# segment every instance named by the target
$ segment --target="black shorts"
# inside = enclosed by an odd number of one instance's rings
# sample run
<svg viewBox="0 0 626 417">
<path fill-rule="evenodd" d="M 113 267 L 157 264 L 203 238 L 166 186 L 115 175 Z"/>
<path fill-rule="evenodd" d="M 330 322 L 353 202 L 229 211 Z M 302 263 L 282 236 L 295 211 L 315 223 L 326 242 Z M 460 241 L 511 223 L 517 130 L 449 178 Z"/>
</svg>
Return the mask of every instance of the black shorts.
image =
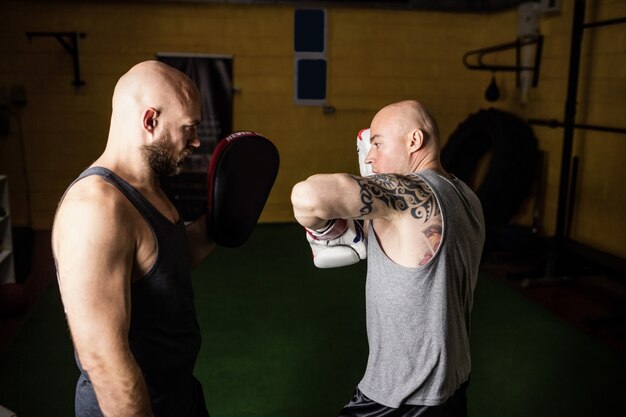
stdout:
<svg viewBox="0 0 626 417">
<path fill-rule="evenodd" d="M 194 417 L 210 417 L 206 407 L 206 405 L 204 397 L 203 390 L 201 383 L 194 377 L 194 381 L 195 391 L 194 395 L 195 399 L 195 404 L 191 416 Z"/>
<path fill-rule="evenodd" d="M 379 404 L 365 396 L 358 388 L 355 391 L 353 397 L 350 401 L 339 413 L 338 417 L 467 417 L 467 407 L 466 390 L 470 381 L 466 381 L 445 403 L 435 406 L 413 405 L 404 404 L 397 408 L 392 408 Z"/>
</svg>

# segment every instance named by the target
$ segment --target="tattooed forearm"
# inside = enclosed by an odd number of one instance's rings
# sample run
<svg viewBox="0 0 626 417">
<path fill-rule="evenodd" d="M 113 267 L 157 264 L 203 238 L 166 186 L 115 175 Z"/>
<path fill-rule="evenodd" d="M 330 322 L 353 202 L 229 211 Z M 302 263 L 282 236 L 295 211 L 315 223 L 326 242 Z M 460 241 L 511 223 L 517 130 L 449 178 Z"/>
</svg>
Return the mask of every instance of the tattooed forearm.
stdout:
<svg viewBox="0 0 626 417">
<path fill-rule="evenodd" d="M 429 186 L 423 181 L 416 177 L 408 177 L 392 174 L 379 174 L 367 178 L 353 177 L 360 186 L 360 196 L 363 206 L 360 210 L 361 215 L 366 215 L 372 212 L 374 199 L 376 199 L 384 203 L 386 206 L 398 211 L 410 210 L 412 216 L 417 219 L 428 221 L 431 217 L 439 215 L 439 208 L 435 197 Z"/>
</svg>

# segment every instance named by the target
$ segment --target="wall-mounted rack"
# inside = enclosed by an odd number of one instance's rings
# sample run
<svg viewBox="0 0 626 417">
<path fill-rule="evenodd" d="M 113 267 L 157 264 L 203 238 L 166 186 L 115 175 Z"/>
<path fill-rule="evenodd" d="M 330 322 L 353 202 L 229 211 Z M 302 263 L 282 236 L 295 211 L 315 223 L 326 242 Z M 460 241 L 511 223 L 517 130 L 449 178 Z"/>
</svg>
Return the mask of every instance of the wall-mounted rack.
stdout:
<svg viewBox="0 0 626 417">
<path fill-rule="evenodd" d="M 520 87 L 520 73 L 523 71 L 533 71 L 533 77 L 532 84 L 535 88 L 538 82 L 543 42 L 543 35 L 518 37 L 515 41 L 498 45 L 478 49 L 466 52 L 463 57 L 463 62 L 466 68 L 473 70 L 482 70 L 494 72 L 516 72 L 516 85 Z M 515 65 L 495 65 L 483 63 L 483 57 L 488 54 L 509 50 L 515 49 Z M 536 45 L 535 58 L 533 66 L 523 66 L 520 64 L 522 47 Z M 470 62 L 470 59 L 474 59 L 475 63 Z"/>
<path fill-rule="evenodd" d="M 613 127 L 598 125 L 585 124 L 575 123 L 573 127 L 576 129 L 589 130 L 614 133 L 626 134 L 626 128 Z M 546 126 L 552 128 L 558 128 L 565 127 L 565 123 L 556 119 L 543 119 L 529 118 L 527 121 L 529 124 L 534 125 Z"/>
<path fill-rule="evenodd" d="M 29 41 L 34 37 L 54 37 L 66 50 L 72 57 L 74 68 L 74 79 L 72 83 L 74 86 L 79 87 L 85 85 L 85 81 L 81 79 L 80 70 L 78 38 L 85 38 L 86 34 L 81 32 L 26 32 Z"/>
</svg>

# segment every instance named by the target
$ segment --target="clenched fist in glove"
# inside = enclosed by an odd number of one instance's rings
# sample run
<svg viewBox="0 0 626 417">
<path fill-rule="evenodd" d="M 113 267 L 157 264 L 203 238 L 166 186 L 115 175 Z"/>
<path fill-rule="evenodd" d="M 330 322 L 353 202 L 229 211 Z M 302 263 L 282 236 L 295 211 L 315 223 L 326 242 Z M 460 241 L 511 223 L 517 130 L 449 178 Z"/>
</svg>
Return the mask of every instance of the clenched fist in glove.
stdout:
<svg viewBox="0 0 626 417">
<path fill-rule="evenodd" d="M 306 228 L 307 234 L 307 239 L 311 247 L 315 266 L 319 268 L 331 268 L 345 266 L 354 264 L 367 257 L 367 252 L 365 238 L 362 228 L 359 222 L 351 219 L 332 219 L 323 228 L 315 230 Z"/>
</svg>

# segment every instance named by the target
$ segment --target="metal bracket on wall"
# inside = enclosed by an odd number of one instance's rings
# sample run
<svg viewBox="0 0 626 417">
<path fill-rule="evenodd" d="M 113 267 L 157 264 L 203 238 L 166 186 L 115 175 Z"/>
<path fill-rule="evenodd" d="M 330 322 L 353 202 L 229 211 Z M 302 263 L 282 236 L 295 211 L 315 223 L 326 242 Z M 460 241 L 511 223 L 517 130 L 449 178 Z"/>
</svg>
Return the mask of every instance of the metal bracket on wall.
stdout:
<svg viewBox="0 0 626 417">
<path fill-rule="evenodd" d="M 79 52 L 78 43 L 78 38 L 85 38 L 85 33 L 79 32 L 26 32 L 29 41 L 34 37 L 54 37 L 66 50 L 73 58 L 74 70 L 74 80 L 72 84 L 77 87 L 85 85 L 85 81 L 81 79 L 80 72 Z"/>
<path fill-rule="evenodd" d="M 521 71 L 533 71 L 533 77 L 532 86 L 536 87 L 538 83 L 543 41 L 543 36 L 539 35 L 530 37 L 519 37 L 513 42 L 498 45 L 479 49 L 466 52 L 463 57 L 463 62 L 466 67 L 471 70 L 483 70 L 495 72 L 501 71 L 512 72 L 516 72 L 516 85 L 520 87 L 520 75 Z M 489 65 L 482 62 L 483 56 L 492 53 L 508 50 L 515 49 L 515 65 Z M 534 66 L 521 66 L 520 63 L 521 48 L 528 45 L 536 45 Z M 476 63 L 469 62 L 470 57 L 475 57 Z"/>
</svg>

